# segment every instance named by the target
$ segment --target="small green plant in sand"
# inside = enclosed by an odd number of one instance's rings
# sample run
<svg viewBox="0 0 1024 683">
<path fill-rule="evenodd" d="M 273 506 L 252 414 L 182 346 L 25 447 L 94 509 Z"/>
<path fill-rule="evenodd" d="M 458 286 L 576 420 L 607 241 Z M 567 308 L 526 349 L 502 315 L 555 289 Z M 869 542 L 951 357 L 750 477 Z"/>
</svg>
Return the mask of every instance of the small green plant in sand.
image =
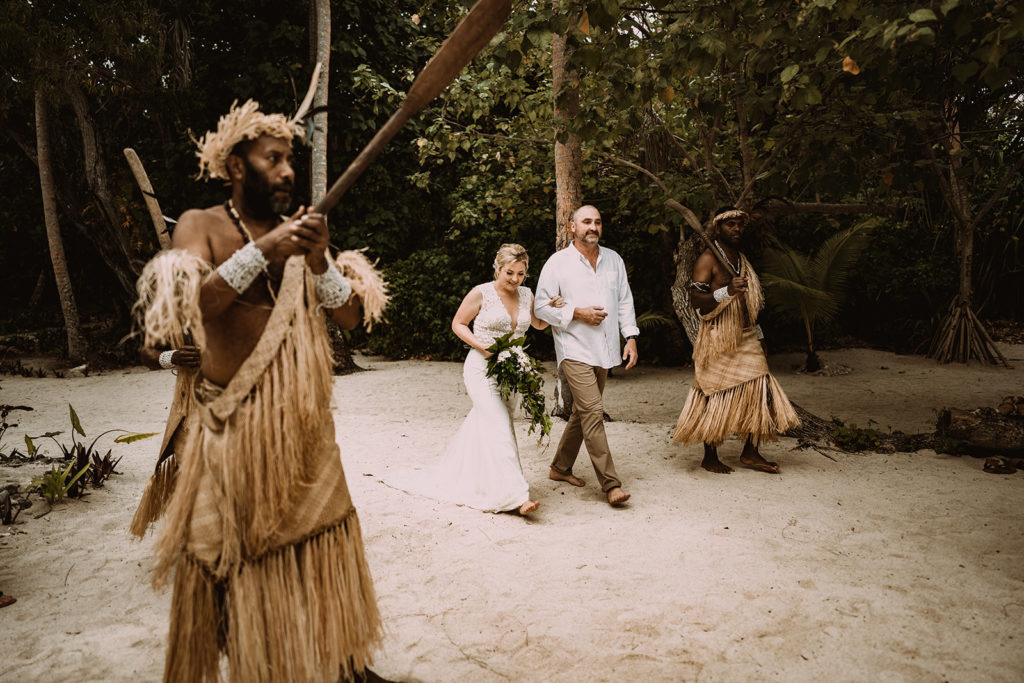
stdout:
<svg viewBox="0 0 1024 683">
<path fill-rule="evenodd" d="M 85 468 L 74 472 L 77 463 L 72 461 L 63 469 L 56 464 L 52 465 L 50 470 L 31 482 L 30 488 L 38 492 L 51 506 L 67 497 L 77 497 L 81 495 L 82 487 L 78 484 L 90 467 L 88 463 Z"/>
<path fill-rule="evenodd" d="M 832 436 L 837 446 L 843 450 L 852 452 L 878 449 L 881 443 L 882 432 L 870 427 L 875 422 L 870 419 L 868 428 L 860 428 L 854 423 L 846 424 L 838 420 L 833 430 Z"/>
<path fill-rule="evenodd" d="M 25 440 L 29 457 L 35 457 L 39 450 L 35 440 L 49 438 L 56 444 L 63 454 L 62 460 L 69 461 L 64 478 L 57 477 L 56 466 L 43 476 L 49 478 L 48 487 L 40 490 L 50 503 L 45 490 L 55 491 L 61 486 L 67 485 L 56 500 L 66 497 L 74 498 L 83 495 L 86 482 L 92 483 L 94 488 L 100 487 L 109 476 L 114 473 L 120 458 L 112 459 L 112 448 L 102 457 L 95 447 L 100 438 L 111 433 L 122 433 L 113 440 L 117 443 L 130 443 L 156 435 L 158 433 L 135 433 L 122 429 L 106 430 L 95 437 L 88 445 L 75 435 L 86 436 L 80 420 L 73 406 L 69 403 L 69 412 L 71 424 L 71 444 L 63 444 L 55 438 L 61 431 L 50 432 L 34 437 L 26 435 Z M 83 475 L 91 469 L 92 473 L 91 479 L 83 479 Z"/>
</svg>

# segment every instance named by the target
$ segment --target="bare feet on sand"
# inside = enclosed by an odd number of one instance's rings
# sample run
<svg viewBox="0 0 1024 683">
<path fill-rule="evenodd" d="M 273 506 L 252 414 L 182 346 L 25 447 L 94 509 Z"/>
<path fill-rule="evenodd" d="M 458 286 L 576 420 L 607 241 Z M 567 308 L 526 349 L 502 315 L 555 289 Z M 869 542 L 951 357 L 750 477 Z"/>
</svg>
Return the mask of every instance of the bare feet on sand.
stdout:
<svg viewBox="0 0 1024 683">
<path fill-rule="evenodd" d="M 768 473 L 779 473 L 779 467 L 777 463 L 767 461 L 758 453 L 753 456 L 741 456 L 740 461 L 746 466 L 752 469 Z"/>
<path fill-rule="evenodd" d="M 630 494 L 624 491 L 619 487 L 615 487 L 607 491 L 607 499 L 610 505 L 617 506 L 622 504 L 629 500 Z"/>
<path fill-rule="evenodd" d="M 740 456 L 740 461 L 749 468 L 768 473 L 779 473 L 779 467 L 777 463 L 766 461 L 760 454 L 756 446 L 748 439 Z"/>
<path fill-rule="evenodd" d="M 564 475 L 551 468 L 549 471 L 549 479 L 553 480 L 566 482 L 577 487 L 584 487 L 585 482 L 571 474 Z"/>
<path fill-rule="evenodd" d="M 538 509 L 540 504 L 538 501 L 528 500 L 519 507 L 517 511 L 519 515 L 526 516 Z"/>
<path fill-rule="evenodd" d="M 704 457 L 701 463 L 701 467 L 709 472 L 716 473 L 727 474 L 733 472 L 733 469 L 720 461 L 717 455 L 717 448 L 705 444 L 705 452 Z"/>
<path fill-rule="evenodd" d="M 749 468 L 768 473 L 779 473 L 779 467 L 777 463 L 766 461 L 760 454 L 757 448 L 748 439 L 740 457 L 740 462 Z M 701 466 L 705 470 L 714 473 L 728 474 L 735 470 L 726 465 L 719 460 L 716 447 L 705 444 L 705 451 Z"/>
</svg>

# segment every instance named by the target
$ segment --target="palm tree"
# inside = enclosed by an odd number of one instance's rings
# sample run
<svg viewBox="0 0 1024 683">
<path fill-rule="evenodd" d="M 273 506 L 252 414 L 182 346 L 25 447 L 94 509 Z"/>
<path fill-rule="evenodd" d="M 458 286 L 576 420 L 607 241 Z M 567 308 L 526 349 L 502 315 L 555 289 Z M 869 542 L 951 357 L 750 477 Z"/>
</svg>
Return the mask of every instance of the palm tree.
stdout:
<svg viewBox="0 0 1024 683">
<path fill-rule="evenodd" d="M 814 328 L 817 323 L 827 323 L 837 314 L 845 294 L 847 278 L 869 240 L 870 233 L 877 225 L 880 219 L 872 217 L 829 237 L 814 255 L 805 255 L 781 244 L 765 250 L 762 278 L 767 288 L 768 302 L 782 317 L 803 323 L 807 340 L 806 370 L 812 372 L 821 369 L 821 364 L 814 347 Z"/>
<path fill-rule="evenodd" d="M 58 294 L 64 317 L 67 334 L 69 360 L 76 362 L 83 360 L 86 353 L 86 343 L 81 329 L 79 316 L 70 278 L 57 216 L 56 195 L 52 170 L 48 107 L 42 85 L 36 85 L 35 102 L 37 144 L 37 154 L 44 213 L 44 222 Z"/>
</svg>

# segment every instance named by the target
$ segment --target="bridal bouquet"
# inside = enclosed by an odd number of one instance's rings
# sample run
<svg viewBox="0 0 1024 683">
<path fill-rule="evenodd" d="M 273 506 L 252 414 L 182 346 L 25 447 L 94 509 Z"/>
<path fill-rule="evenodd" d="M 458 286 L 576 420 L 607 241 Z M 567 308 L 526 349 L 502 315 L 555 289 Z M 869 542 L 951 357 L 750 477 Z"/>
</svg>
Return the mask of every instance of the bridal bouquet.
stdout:
<svg viewBox="0 0 1024 683">
<path fill-rule="evenodd" d="M 540 374 L 544 371 L 539 362 L 528 355 L 525 350 L 525 337 L 511 339 L 512 332 L 497 338 L 487 350 L 493 354 L 487 358 L 487 377 L 495 377 L 502 400 L 507 400 L 514 391 L 521 395 L 521 406 L 531 420 L 528 433 L 532 434 L 539 425 L 542 437 L 550 434 L 552 422 L 545 412 L 545 399 L 542 391 L 543 381 Z"/>
</svg>

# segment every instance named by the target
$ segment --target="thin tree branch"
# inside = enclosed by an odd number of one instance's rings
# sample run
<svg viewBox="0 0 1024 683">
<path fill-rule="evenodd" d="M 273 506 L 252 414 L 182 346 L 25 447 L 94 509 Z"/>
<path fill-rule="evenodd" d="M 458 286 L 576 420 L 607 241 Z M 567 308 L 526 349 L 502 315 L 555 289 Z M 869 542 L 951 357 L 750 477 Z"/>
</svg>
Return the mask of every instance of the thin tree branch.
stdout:
<svg viewBox="0 0 1024 683">
<path fill-rule="evenodd" d="M 780 199 L 770 199 L 759 205 L 768 207 L 768 212 L 776 216 L 796 214 L 810 214 L 833 215 L 856 214 L 891 215 L 898 215 L 904 208 L 896 205 L 866 202 L 846 203 L 806 202 L 791 202 Z"/>
<path fill-rule="evenodd" d="M 1006 171 L 1001 182 L 994 191 L 988 202 L 984 206 L 974 217 L 975 224 L 981 224 L 983 219 L 993 208 L 996 203 L 1003 195 L 1006 189 L 1011 181 L 1024 164 L 1024 155 L 1022 155 L 1013 166 Z"/>
<path fill-rule="evenodd" d="M 591 154 L 603 157 L 617 164 L 631 168 L 649 177 L 670 198 L 664 203 L 681 214 L 692 229 L 708 241 L 699 219 L 693 211 L 672 198 L 667 186 L 658 175 L 639 165 L 611 154 L 592 149 Z"/>
<path fill-rule="evenodd" d="M 627 22 L 634 28 L 642 34 L 644 38 L 650 39 L 652 35 L 651 31 L 646 27 L 641 24 L 631 17 L 627 17 Z"/>
<path fill-rule="evenodd" d="M 730 183 L 719 168 L 708 159 L 706 159 L 706 163 L 710 164 L 710 168 L 706 168 L 704 172 L 708 174 L 713 171 L 719 178 L 723 188 L 730 198 L 734 200 L 735 196 Z M 683 144 L 682 139 L 675 135 L 670 133 L 669 138 L 680 152 L 684 154 L 688 161 L 696 171 L 700 171 L 701 166 L 693 155 L 687 150 Z"/>
<path fill-rule="evenodd" d="M 619 8 L 625 11 L 637 11 L 647 13 L 666 15 L 686 14 L 690 13 L 690 11 L 678 10 L 663 10 L 646 7 L 630 7 L 624 6 Z"/>
</svg>

